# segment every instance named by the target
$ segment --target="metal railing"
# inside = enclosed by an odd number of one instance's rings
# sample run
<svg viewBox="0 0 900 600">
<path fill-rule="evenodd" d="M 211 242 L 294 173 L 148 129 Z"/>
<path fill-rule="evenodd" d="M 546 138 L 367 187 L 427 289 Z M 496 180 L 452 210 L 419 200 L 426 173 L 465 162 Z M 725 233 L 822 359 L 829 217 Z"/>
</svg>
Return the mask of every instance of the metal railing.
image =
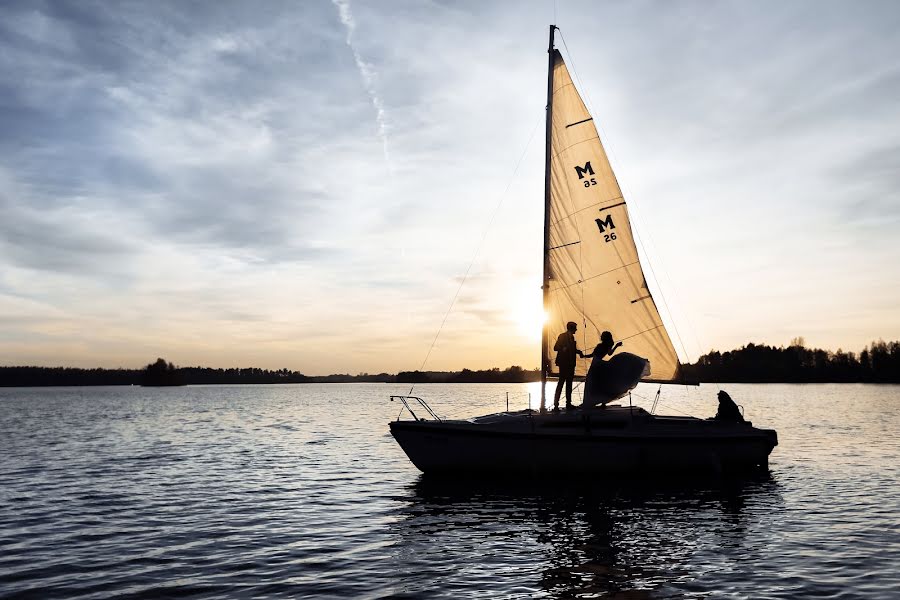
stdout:
<svg viewBox="0 0 900 600">
<path fill-rule="evenodd" d="M 410 406 L 409 401 L 414 400 L 434 419 L 442 423 L 442 420 L 422 398 L 414 396 L 391 395 L 389 400 L 394 401 L 395 399 L 400 400 L 404 407 L 412 416 L 416 421 L 425 420 L 418 418 Z M 402 413 L 402 408 L 401 412 L 397 419 L 398 421 Z"/>
</svg>

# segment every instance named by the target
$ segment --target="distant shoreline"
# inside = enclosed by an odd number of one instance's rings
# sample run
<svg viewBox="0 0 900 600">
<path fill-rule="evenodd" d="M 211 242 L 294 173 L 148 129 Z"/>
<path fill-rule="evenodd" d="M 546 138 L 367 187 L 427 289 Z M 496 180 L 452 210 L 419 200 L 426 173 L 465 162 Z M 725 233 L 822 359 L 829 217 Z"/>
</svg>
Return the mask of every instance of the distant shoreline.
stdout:
<svg viewBox="0 0 900 600">
<path fill-rule="evenodd" d="M 334 374 L 322 376 L 308 376 L 298 372 L 285 369 L 271 371 L 257 368 L 221 369 L 198 367 L 176 367 L 168 363 L 158 361 L 144 369 L 85 369 L 65 367 L 0 367 L 0 387 L 121 386 L 168 387 L 186 385 L 231 385 L 333 383 L 523 383 L 541 380 L 539 370 L 526 370 L 515 366 L 504 370 L 492 369 L 477 371 L 466 369 L 458 372 L 420 371 L 409 372 L 369 374 Z"/>
<path fill-rule="evenodd" d="M 201 386 L 243 386 L 266 385 L 338 385 L 376 383 L 403 385 L 408 385 L 410 382 L 371 382 L 349 381 L 313 381 L 302 383 L 288 383 L 284 382 L 264 383 L 193 383 L 174 385 L 113 384 L 109 383 L 75 384 L 12 384 L 0 383 L 0 389 L 27 388 L 31 389 L 75 387 L 129 387 L 152 388 L 173 388 Z M 900 385 L 900 382 L 870 382 L 860 381 L 852 382 L 820 381 L 808 382 L 786 381 L 760 381 L 756 382 L 744 381 L 707 381 L 699 383 L 706 385 L 720 384 L 725 385 L 877 385 Z M 414 385 L 464 385 L 535 383 L 535 382 L 492 381 L 451 382 L 437 381 L 418 382 Z M 688 385 L 679 383 L 663 384 L 664 385 Z M 555 378 L 551 383 L 555 385 Z M 660 385 L 655 382 L 651 385 Z"/>
<path fill-rule="evenodd" d="M 120 369 L 20 366 L 0 366 L 0 387 L 39 387 L 137 385 L 151 386 L 316 383 L 389 383 L 410 384 L 433 383 L 526 383 L 540 381 L 540 370 L 512 366 L 502 370 L 498 368 L 454 371 L 402 371 L 396 374 L 384 373 L 334 374 L 322 376 L 310 376 L 286 369 L 178 367 L 160 358 L 142 369 Z M 859 353 L 805 348 L 802 338 L 798 338 L 789 347 L 775 347 L 750 343 L 738 349 L 725 352 L 712 351 L 700 357 L 696 363 L 682 365 L 683 380 L 705 383 L 900 383 L 900 342 L 873 342 Z"/>
</svg>

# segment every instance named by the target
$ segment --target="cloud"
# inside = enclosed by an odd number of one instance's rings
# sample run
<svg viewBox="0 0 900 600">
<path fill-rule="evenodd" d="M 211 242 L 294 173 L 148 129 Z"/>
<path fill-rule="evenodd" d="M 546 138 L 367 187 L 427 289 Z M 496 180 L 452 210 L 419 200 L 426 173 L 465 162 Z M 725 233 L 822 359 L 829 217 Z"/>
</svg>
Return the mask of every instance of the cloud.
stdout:
<svg viewBox="0 0 900 600">
<path fill-rule="evenodd" d="M 384 158 L 389 170 L 393 171 L 389 150 L 387 115 L 384 103 L 378 92 L 377 85 L 377 75 L 373 66 L 365 61 L 354 38 L 356 30 L 356 24 L 349 3 L 345 0 L 331 0 L 338 10 L 340 20 L 346 31 L 346 43 L 353 55 L 354 60 L 366 90 L 370 98 L 376 114 L 377 135 L 383 145 Z"/>
<path fill-rule="evenodd" d="M 4 3 L 0 9 L 0 288 L 7 308 L 30 316 L 17 328 L 5 320 L 0 335 L 18 339 L 16 347 L 0 345 L 0 362 L 14 361 L 25 348 L 34 360 L 114 360 L 142 364 L 160 354 L 179 363 L 289 365 L 309 372 L 393 370 L 418 367 L 503 192 L 510 189 L 428 367 L 534 363 L 535 345 L 508 335 L 507 314 L 529 314 L 540 292 L 546 27 L 551 14 L 546 5 L 331 3 L 265 3 Z M 896 259 L 896 164 L 899 10 L 885 3 L 860 11 L 833 3 L 822 9 L 801 3 L 776 9 L 726 2 L 700 12 L 695 6 L 626 4 L 608 7 L 601 22 L 583 17 L 593 9 L 588 3 L 559 6 L 559 24 L 619 177 L 655 266 L 664 260 L 666 297 L 675 288 L 711 347 L 788 329 L 800 297 L 830 298 L 815 304 L 816 319 L 839 322 L 853 304 L 852 326 L 834 327 L 834 345 L 855 346 L 846 332 L 855 328 L 863 338 L 900 336 L 895 289 L 882 280 Z M 353 356 L 327 357 L 309 341 L 354 347 Z M 736 317 L 723 326 L 703 323 L 698 314 L 720 314 L 723 305 Z M 861 299 L 833 282 L 848 280 L 868 293 Z M 518 172 L 514 169 L 536 124 L 538 129 Z"/>
<path fill-rule="evenodd" d="M 79 209 L 75 206 L 56 206 L 51 209 L 35 208 L 29 205 L 30 193 L 18 184 L 9 172 L 0 169 L 0 213 L 3 217 L 0 221 L 0 255 L 10 264 L 45 271 L 111 273 L 121 269 L 122 262 L 138 250 L 135 244 L 129 242 L 110 230 L 99 216 Z"/>
</svg>

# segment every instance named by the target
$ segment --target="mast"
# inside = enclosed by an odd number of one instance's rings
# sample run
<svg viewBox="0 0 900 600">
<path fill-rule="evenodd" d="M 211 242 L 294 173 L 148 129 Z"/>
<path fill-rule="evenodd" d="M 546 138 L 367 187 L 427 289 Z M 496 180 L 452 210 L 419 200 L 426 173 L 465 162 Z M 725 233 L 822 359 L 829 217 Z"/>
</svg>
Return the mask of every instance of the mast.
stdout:
<svg viewBox="0 0 900 600">
<path fill-rule="evenodd" d="M 551 208 L 551 147 L 552 125 L 553 72 L 555 63 L 554 42 L 555 25 L 550 25 L 549 30 L 547 101 L 546 108 L 545 159 L 545 183 L 543 245 L 543 277 L 542 281 L 543 309 L 547 315 L 549 303 L 550 265 L 549 256 L 550 212 Z M 546 387 L 547 377 L 550 371 L 549 342 L 549 319 L 546 319 L 543 325 L 542 336 L 541 405 L 541 411 L 546 407 Z"/>
</svg>

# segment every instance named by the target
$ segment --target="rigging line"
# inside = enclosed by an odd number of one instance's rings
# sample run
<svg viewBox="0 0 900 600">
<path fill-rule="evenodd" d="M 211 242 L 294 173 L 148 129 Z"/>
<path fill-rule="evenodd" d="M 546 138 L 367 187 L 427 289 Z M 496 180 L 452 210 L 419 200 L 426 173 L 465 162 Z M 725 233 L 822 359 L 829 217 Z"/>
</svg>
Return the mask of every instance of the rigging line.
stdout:
<svg viewBox="0 0 900 600">
<path fill-rule="evenodd" d="M 649 329 L 645 330 L 624 338 L 620 338 L 620 341 L 628 340 L 645 334 L 658 329 L 664 326 L 661 324 L 656 326 Z"/>
<path fill-rule="evenodd" d="M 698 418 L 691 414 L 677 409 L 667 403 L 662 402 L 658 402 L 659 405 L 667 408 L 667 409 L 689 417 Z"/>
<path fill-rule="evenodd" d="M 503 203 L 519 169 L 527 153 L 533 138 L 544 115 L 543 109 L 541 115 L 534 126 L 523 151 L 516 164 L 505 188 L 501 195 L 497 204 L 484 230 L 475 252 L 451 301 L 419 370 L 423 370 L 432 352 L 446 322 L 465 283 L 487 237 L 487 235 Z M 409 394 L 411 395 L 416 383 L 412 383 Z"/>
<path fill-rule="evenodd" d="M 673 313 L 669 307 L 662 289 L 655 274 L 652 261 L 644 246 L 642 238 L 636 231 L 634 236 L 638 241 L 645 256 L 655 284 L 660 293 L 661 299 L 680 345 L 686 360 L 690 361 L 690 357 L 687 351 L 676 322 Z M 579 87 L 584 91 L 584 96 L 587 101 L 589 111 L 592 115 L 596 115 L 590 98 L 577 72 L 577 69 L 572 55 L 567 46 L 565 37 L 562 31 L 558 29 L 564 47 Z M 602 139 L 606 139 L 610 154 L 618 162 L 614 149 L 610 140 L 597 120 L 594 120 L 599 133 L 603 133 Z M 649 229 L 644 226 L 642 217 L 637 209 L 632 195 L 632 211 L 640 222 L 642 226 L 646 229 L 649 240 L 652 244 L 652 236 Z M 661 264 L 663 271 L 671 283 L 671 279 L 666 272 L 664 263 Z M 618 179 L 613 172 L 614 177 L 618 184 Z M 620 189 L 624 191 L 623 186 L 619 184 Z M 656 243 L 653 243 L 654 248 Z M 689 321 L 689 326 L 692 326 Z"/>
<path fill-rule="evenodd" d="M 647 262 L 656 287 L 659 291 L 659 294 L 673 328 L 675 329 L 676 336 L 683 352 L 686 360 L 690 362 L 690 356 L 687 351 L 674 317 L 673 311 L 669 308 L 665 293 L 659 283 L 652 263 L 650 259 L 650 256 L 645 247 L 641 236 L 636 235 L 637 238 L 645 257 L 647 257 Z M 634 213 L 638 218 L 643 226 L 643 219 L 640 215 L 639 211 L 635 210 Z M 647 231 L 648 239 L 652 244 L 652 236 L 649 231 L 649 228 L 644 227 Z M 666 272 L 664 264 L 661 264 L 664 273 Z M 666 274 L 667 279 L 671 282 L 671 278 Z"/>
<path fill-rule="evenodd" d="M 659 401 L 661 390 L 653 393 L 654 398 L 641 395 L 632 392 L 635 397 L 639 398 L 643 401 L 649 403 L 653 403 L 654 411 L 657 406 L 664 406 L 682 415 L 694 418 L 699 418 L 691 414 L 677 409 L 666 403 Z M 652 411 L 650 412 L 655 416 L 661 416 Z"/>
<path fill-rule="evenodd" d="M 679 307 L 682 307 L 682 313 L 687 321 L 689 329 L 694 339 L 694 342 L 697 348 L 697 359 L 703 354 L 703 349 L 704 345 L 702 345 L 696 329 L 688 312 L 683 310 L 683 304 L 678 293 L 678 291 L 667 271 L 663 262 L 663 272 L 673 292 L 674 299 Z M 648 235 L 649 240 L 654 247 L 656 246 L 652 236 Z"/>
</svg>

